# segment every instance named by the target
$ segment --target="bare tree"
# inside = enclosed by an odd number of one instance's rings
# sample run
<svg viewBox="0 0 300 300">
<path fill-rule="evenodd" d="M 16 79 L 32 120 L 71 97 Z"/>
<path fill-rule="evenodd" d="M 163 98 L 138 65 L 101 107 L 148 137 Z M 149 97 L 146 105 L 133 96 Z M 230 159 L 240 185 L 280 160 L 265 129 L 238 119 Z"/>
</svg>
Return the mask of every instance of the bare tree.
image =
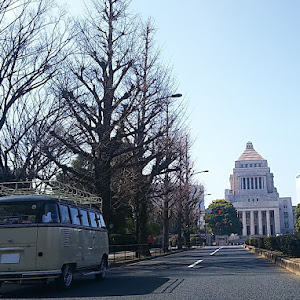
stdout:
<svg viewBox="0 0 300 300">
<path fill-rule="evenodd" d="M 65 75 L 57 81 L 57 96 L 60 100 L 60 110 L 59 114 L 64 116 L 51 133 L 65 150 L 71 151 L 70 160 L 79 156 L 88 162 L 93 167 L 91 172 L 73 168 L 70 161 L 63 162 L 49 152 L 49 157 L 62 169 L 64 173 L 79 181 L 89 183 L 94 186 L 93 192 L 97 193 L 103 200 L 103 209 L 106 220 L 109 221 L 111 214 L 111 204 L 113 197 L 111 190 L 113 159 L 123 150 L 123 143 L 124 131 L 122 127 L 125 118 L 132 110 L 132 104 L 131 93 L 135 87 L 131 83 L 133 61 L 135 30 L 133 23 L 127 15 L 127 0 L 99 0 L 93 2 L 93 11 L 88 13 L 84 20 L 76 23 L 77 34 L 75 38 L 77 51 L 70 59 L 65 67 Z"/>
<path fill-rule="evenodd" d="M 0 5 L 0 125 L 0 135 L 1 139 L 0 148 L 0 168 L 4 178 L 9 178 L 9 173 L 14 171 L 9 169 L 14 168 L 21 169 L 25 166 L 20 166 L 20 160 L 15 159 L 25 154 L 26 147 L 21 150 L 21 140 L 27 146 L 30 141 L 26 141 L 27 132 L 35 126 L 41 118 L 38 115 L 43 104 L 39 103 L 39 98 L 34 98 L 33 91 L 42 88 L 58 71 L 58 67 L 61 62 L 67 56 L 62 52 L 68 41 L 63 31 L 64 29 L 61 22 L 62 15 L 58 15 L 54 18 L 50 16 L 51 6 L 51 1 L 43 0 L 30 1 L 26 0 L 3 0 Z"/>
</svg>

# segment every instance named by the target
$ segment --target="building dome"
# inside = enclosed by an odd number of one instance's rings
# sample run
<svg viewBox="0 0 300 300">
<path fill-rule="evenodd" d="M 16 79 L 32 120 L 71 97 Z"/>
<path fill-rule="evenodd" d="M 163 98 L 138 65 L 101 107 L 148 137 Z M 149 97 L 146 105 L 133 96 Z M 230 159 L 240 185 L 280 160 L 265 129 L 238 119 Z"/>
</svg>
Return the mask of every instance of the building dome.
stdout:
<svg viewBox="0 0 300 300">
<path fill-rule="evenodd" d="M 264 160 L 264 158 L 254 150 L 254 148 L 252 142 L 249 141 L 246 145 L 246 148 L 242 155 L 239 157 L 238 161 L 260 161 Z"/>
</svg>

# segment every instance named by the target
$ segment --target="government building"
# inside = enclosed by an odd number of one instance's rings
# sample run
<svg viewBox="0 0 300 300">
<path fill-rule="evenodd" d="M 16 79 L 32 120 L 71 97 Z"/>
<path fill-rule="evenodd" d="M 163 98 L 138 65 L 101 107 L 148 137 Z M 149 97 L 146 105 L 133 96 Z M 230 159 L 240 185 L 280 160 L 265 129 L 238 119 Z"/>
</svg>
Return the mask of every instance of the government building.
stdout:
<svg viewBox="0 0 300 300">
<path fill-rule="evenodd" d="M 225 190 L 225 199 L 231 201 L 234 206 L 243 225 L 242 233 L 243 237 L 256 236 L 263 236 L 292 233 L 294 229 L 294 222 L 291 197 L 280 198 L 276 188 L 274 186 L 273 175 L 270 171 L 268 163 L 260 154 L 255 151 L 252 143 L 248 142 L 245 150 L 235 163 L 235 167 L 233 173 L 230 177 L 230 190 Z"/>
</svg>

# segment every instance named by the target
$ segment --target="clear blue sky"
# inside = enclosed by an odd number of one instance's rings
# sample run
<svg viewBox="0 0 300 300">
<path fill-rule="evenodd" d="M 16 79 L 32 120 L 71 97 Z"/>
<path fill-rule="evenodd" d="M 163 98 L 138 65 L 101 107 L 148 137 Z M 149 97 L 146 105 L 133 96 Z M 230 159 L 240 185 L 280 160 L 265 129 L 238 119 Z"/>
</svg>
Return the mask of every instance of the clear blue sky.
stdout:
<svg viewBox="0 0 300 300">
<path fill-rule="evenodd" d="M 157 45 L 163 46 L 163 55 L 165 62 L 171 64 L 179 87 L 177 92 L 182 93 L 189 106 L 189 122 L 193 140 L 193 157 L 196 163 L 196 171 L 210 169 L 209 173 L 194 175 L 206 186 L 206 192 L 213 195 L 207 197 L 206 203 L 218 198 L 224 198 L 224 190 L 229 187 L 229 178 L 235 162 L 244 150 L 247 142 L 252 140 L 255 150 L 267 160 L 274 175 L 275 184 L 281 197 L 292 197 L 293 204 L 297 204 L 296 193 L 296 176 L 300 174 L 300 20 L 300 0 L 214 0 L 191 0 L 187 1 L 171 0 L 132 0 L 131 10 L 141 15 L 143 19 L 153 18 L 157 29 L 156 38 Z M 74 10 L 83 0 L 66 0 Z"/>
</svg>

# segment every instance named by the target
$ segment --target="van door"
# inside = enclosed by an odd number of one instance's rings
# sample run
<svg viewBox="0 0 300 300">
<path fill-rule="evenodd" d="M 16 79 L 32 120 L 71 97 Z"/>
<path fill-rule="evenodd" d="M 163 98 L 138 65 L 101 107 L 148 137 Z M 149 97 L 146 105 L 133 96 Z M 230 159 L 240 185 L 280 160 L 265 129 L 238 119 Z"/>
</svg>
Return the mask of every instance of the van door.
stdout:
<svg viewBox="0 0 300 300">
<path fill-rule="evenodd" d="M 17 203 L 1 203 L 0 206 L 0 272 L 19 271 L 30 271 L 36 269 L 37 239 L 37 203 L 21 202 Z"/>
</svg>

